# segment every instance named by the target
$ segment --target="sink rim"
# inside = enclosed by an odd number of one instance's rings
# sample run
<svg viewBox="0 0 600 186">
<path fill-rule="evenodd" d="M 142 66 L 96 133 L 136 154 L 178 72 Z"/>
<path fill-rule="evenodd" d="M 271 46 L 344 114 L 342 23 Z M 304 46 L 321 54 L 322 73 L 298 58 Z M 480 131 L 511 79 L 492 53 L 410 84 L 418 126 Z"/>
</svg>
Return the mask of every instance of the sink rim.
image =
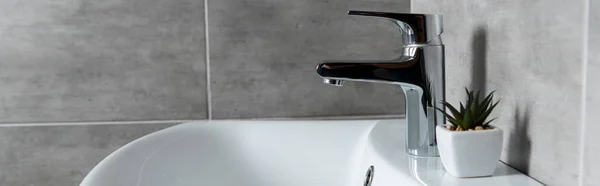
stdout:
<svg viewBox="0 0 600 186">
<path fill-rule="evenodd" d="M 492 186 L 497 182 L 536 186 L 541 184 L 504 164 L 499 161 L 497 172 L 493 177 L 470 179 L 460 179 L 447 175 L 441 166 L 441 160 L 438 158 L 431 158 L 413 157 L 404 153 L 404 138 L 406 127 L 403 119 L 385 119 L 383 120 L 274 120 L 210 120 L 195 121 L 181 124 L 161 130 L 137 139 L 122 147 L 112 153 L 99 163 L 84 179 L 80 185 L 90 185 L 99 179 L 104 179 L 101 172 L 103 168 L 110 167 L 111 162 L 121 154 L 134 153 L 135 150 L 146 143 L 154 143 L 151 145 L 163 145 L 169 143 L 168 141 L 153 141 L 169 135 L 182 135 L 181 132 L 186 133 L 193 133 L 192 128 L 220 127 L 224 123 L 240 123 L 260 125 L 268 124 L 273 126 L 298 125 L 322 125 L 325 123 L 343 123 L 348 126 L 356 125 L 354 126 L 363 125 L 367 131 L 365 143 L 363 149 L 362 162 L 359 162 L 360 166 L 369 166 L 375 161 L 386 161 L 390 166 L 387 176 L 392 179 L 400 174 L 405 175 L 402 179 L 411 179 L 415 183 L 419 183 L 425 185 L 479 185 L 483 183 L 487 185 Z M 394 138 L 394 142 L 390 148 L 386 148 L 384 152 L 375 148 L 373 133 L 379 131 L 397 132 L 399 135 L 388 134 L 387 138 L 377 139 L 380 141 L 385 141 L 390 138 Z M 373 186 L 386 185 L 385 183 L 377 182 L 378 178 L 382 181 L 386 176 L 385 166 L 374 166 L 378 170 L 375 176 Z M 366 168 L 361 167 L 356 170 L 362 179 Z M 366 153 L 370 153 L 376 155 L 371 159 L 366 159 Z"/>
</svg>

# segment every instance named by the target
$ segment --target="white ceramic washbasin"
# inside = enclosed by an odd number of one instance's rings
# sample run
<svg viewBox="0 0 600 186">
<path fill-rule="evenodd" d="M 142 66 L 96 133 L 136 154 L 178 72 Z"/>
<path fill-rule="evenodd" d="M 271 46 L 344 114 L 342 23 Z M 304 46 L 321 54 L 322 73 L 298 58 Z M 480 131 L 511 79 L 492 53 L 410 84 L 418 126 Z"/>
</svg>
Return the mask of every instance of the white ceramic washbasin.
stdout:
<svg viewBox="0 0 600 186">
<path fill-rule="evenodd" d="M 159 131 L 134 141 L 111 154 L 96 166 L 81 183 L 82 186 L 243 186 L 362 186 L 368 166 L 374 165 L 375 169 L 372 186 L 416 186 L 420 185 L 477 186 L 484 185 L 488 186 L 503 185 L 536 186 L 541 184 L 511 168 L 499 162 L 497 170 L 492 177 L 461 179 L 447 175 L 439 158 L 424 158 L 410 157 L 404 153 L 405 124 L 403 120 L 348 120 L 326 121 L 201 121 L 182 124 Z"/>
</svg>

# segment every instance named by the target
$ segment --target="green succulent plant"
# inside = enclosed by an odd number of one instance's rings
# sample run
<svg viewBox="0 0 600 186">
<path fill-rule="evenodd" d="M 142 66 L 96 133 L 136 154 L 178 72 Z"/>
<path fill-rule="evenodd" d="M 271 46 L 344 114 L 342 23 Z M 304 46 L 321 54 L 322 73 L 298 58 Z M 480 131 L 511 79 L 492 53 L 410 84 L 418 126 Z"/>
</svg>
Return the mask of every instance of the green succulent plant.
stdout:
<svg viewBox="0 0 600 186">
<path fill-rule="evenodd" d="M 456 128 L 460 127 L 465 130 L 474 129 L 479 126 L 487 128 L 489 123 L 496 119 L 496 118 L 486 121 L 488 117 L 495 107 L 498 105 L 499 101 L 492 103 L 493 101 L 494 92 L 489 93 L 482 101 L 480 98 L 480 91 L 471 91 L 465 88 L 467 95 L 467 100 L 465 106 L 461 101 L 459 110 L 447 102 L 443 102 L 443 105 L 449 110 L 451 114 L 446 113 L 443 109 L 437 108 L 439 110 L 445 115 L 450 123 Z"/>
</svg>

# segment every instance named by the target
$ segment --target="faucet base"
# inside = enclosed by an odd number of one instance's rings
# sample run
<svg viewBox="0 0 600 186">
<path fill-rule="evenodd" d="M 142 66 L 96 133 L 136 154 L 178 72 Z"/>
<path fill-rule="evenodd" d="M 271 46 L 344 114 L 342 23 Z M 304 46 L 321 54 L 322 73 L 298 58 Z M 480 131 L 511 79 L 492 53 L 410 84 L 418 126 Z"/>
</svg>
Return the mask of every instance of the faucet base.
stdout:
<svg viewBox="0 0 600 186">
<path fill-rule="evenodd" d="M 427 147 L 423 147 L 419 149 L 410 149 L 406 148 L 406 153 L 411 156 L 422 157 L 439 157 L 439 152 L 437 146 L 437 145 L 435 146 Z"/>
</svg>

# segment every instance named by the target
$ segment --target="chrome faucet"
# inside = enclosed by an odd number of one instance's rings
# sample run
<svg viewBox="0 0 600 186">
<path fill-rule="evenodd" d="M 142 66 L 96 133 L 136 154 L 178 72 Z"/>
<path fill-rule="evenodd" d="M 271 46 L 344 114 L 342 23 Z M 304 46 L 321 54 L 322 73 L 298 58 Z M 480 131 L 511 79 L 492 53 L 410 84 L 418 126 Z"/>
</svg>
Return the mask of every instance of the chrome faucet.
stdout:
<svg viewBox="0 0 600 186">
<path fill-rule="evenodd" d="M 435 108 L 444 109 L 442 103 L 445 99 L 444 45 L 442 44 L 441 35 L 443 31 L 441 15 L 421 14 L 412 14 L 377 12 L 360 11 L 348 11 L 349 15 L 369 16 L 387 18 L 399 26 L 402 34 L 403 44 L 402 52 L 397 59 L 387 60 L 352 61 L 348 60 L 324 61 L 317 66 L 317 73 L 324 79 L 324 83 L 338 86 L 342 86 L 344 81 L 357 81 L 400 85 L 406 97 L 406 120 L 407 124 L 406 137 L 406 152 L 411 155 L 420 156 L 439 156 L 435 136 L 435 127 L 444 123 L 445 119 L 443 114 Z"/>
</svg>

